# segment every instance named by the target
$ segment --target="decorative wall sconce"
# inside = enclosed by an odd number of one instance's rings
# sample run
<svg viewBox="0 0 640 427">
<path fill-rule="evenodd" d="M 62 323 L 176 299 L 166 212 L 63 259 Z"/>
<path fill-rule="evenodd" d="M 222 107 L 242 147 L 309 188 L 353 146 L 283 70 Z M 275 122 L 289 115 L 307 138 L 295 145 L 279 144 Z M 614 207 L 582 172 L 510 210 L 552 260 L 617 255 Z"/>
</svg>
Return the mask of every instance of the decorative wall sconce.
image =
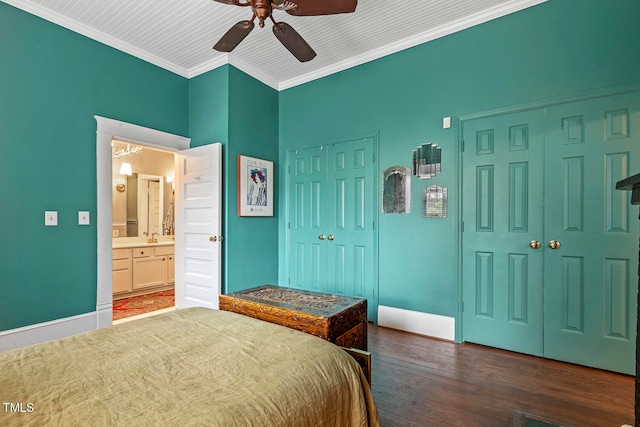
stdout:
<svg viewBox="0 0 640 427">
<path fill-rule="evenodd" d="M 120 168 L 119 174 L 131 176 L 132 174 L 132 168 L 130 163 L 123 162 Z"/>
<path fill-rule="evenodd" d="M 413 157 L 412 164 L 412 174 L 419 177 L 421 179 L 430 179 L 441 171 L 441 152 L 442 148 L 432 143 L 423 143 L 412 152 Z"/>
<path fill-rule="evenodd" d="M 132 168 L 130 163 L 123 162 L 120 168 L 119 172 L 121 175 L 130 176 L 132 175 Z M 126 188 L 125 184 L 121 183 L 116 185 L 116 189 L 120 192 L 124 192 Z"/>
</svg>

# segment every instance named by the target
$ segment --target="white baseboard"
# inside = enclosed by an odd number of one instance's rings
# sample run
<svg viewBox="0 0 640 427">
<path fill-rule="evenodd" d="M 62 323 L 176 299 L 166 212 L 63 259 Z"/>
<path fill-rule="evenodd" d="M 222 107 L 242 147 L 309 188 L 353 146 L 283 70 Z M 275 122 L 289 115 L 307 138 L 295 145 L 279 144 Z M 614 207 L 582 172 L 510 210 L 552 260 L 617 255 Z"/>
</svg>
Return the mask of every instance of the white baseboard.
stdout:
<svg viewBox="0 0 640 427">
<path fill-rule="evenodd" d="M 378 306 L 378 325 L 442 339 L 453 341 L 455 340 L 455 318 L 444 316 L 384 306 Z"/>
<path fill-rule="evenodd" d="M 0 351 L 4 351 L 62 338 L 89 331 L 97 328 L 97 311 L 84 314 L 65 318 L 15 329 L 0 332 Z"/>
</svg>

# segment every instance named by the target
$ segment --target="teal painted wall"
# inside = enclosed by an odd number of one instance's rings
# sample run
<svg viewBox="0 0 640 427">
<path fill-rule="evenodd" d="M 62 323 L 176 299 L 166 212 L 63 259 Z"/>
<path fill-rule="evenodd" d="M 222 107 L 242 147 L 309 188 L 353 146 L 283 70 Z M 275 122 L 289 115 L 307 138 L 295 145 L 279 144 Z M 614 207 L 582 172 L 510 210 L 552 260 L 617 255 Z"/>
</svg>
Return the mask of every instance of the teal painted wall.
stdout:
<svg viewBox="0 0 640 427">
<path fill-rule="evenodd" d="M 459 207 L 457 118 L 466 114 L 640 81 L 640 28 L 638 21 L 640 2 L 633 0 L 551 0 L 546 3 L 306 84 L 280 92 L 280 160 L 284 161 L 286 150 L 325 141 L 341 140 L 344 136 L 378 130 L 380 135 L 379 172 L 392 165 L 410 166 L 412 149 L 422 142 L 431 141 L 443 147 L 442 173 L 430 181 L 412 180 L 412 205 L 410 214 L 379 214 L 379 292 L 381 305 L 449 316 L 458 315 L 458 219 Z M 449 189 L 449 216 L 445 219 L 423 219 L 421 211 L 422 190 L 435 183 Z M 284 215 L 280 220 L 281 279 L 283 283 L 285 220 Z M 454 117 L 454 128 L 441 129 L 444 116 Z"/>
<path fill-rule="evenodd" d="M 238 180 L 237 155 L 241 154 L 273 161 L 276 177 L 278 172 L 278 92 L 231 66 L 227 65 L 190 80 L 190 133 L 193 147 L 218 141 L 223 144 L 223 223 L 224 228 L 222 287 L 224 292 L 231 292 L 268 283 L 277 283 L 278 247 L 278 222 L 277 205 L 273 217 L 237 217 L 237 196 Z"/>
<path fill-rule="evenodd" d="M 224 66 L 200 75 L 189 80 L 189 132 L 191 139 L 190 147 L 196 147 L 220 141 L 224 145 L 228 144 L 229 134 L 229 66 Z"/>
<path fill-rule="evenodd" d="M 93 116 L 99 115 L 183 135 L 188 133 L 188 80 L 0 2 L 0 133 L 0 179 L 2 183 L 0 219 L 0 331 L 93 311 L 96 307 L 96 122 Z M 44 227 L 45 210 L 58 210 L 58 227 Z M 91 226 L 77 226 L 78 210 L 90 210 Z"/>
<path fill-rule="evenodd" d="M 226 184 L 227 194 L 225 199 L 227 204 L 227 244 L 225 248 L 227 279 L 225 291 L 231 292 L 268 283 L 278 283 L 278 199 L 276 194 L 273 217 L 237 217 L 238 183 L 237 154 L 274 161 L 274 193 L 278 186 L 279 165 L 278 158 L 279 131 L 278 122 L 278 92 L 231 66 L 230 73 L 229 125 L 230 146 L 227 152 Z"/>
<path fill-rule="evenodd" d="M 194 146 L 220 141 L 224 146 L 224 291 L 231 291 L 283 279 L 274 266 L 279 263 L 282 274 L 285 220 L 277 208 L 274 218 L 237 218 L 237 153 L 273 160 L 278 175 L 286 149 L 376 132 L 380 139 L 380 170 L 395 164 L 409 165 L 411 150 L 420 142 L 431 141 L 444 147 L 442 174 L 431 181 L 412 181 L 412 214 L 379 216 L 379 264 L 380 304 L 451 316 L 457 315 L 456 237 L 458 204 L 456 118 L 473 112 L 640 81 L 640 26 L 636 25 L 640 2 L 633 0 L 551 0 L 547 3 L 280 93 L 227 65 L 190 81 L 0 2 L 0 172 L 3 206 L 0 210 L 0 331 L 95 310 L 96 268 L 96 219 L 95 114 L 190 137 Z M 421 190 L 432 183 L 450 188 L 449 218 L 440 220 L 421 218 Z M 44 210 L 58 210 L 60 226 L 44 228 Z M 77 210 L 90 210 L 92 226 L 76 226 Z M 454 117 L 453 129 L 441 129 L 443 116 Z"/>
</svg>

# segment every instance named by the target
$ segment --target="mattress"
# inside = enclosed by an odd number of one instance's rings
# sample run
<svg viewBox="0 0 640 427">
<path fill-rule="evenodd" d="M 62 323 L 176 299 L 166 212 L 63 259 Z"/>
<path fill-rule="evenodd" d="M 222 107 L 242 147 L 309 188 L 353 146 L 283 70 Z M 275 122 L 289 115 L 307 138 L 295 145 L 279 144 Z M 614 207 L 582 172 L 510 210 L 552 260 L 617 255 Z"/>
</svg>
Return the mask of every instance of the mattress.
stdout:
<svg viewBox="0 0 640 427">
<path fill-rule="evenodd" d="M 339 347 L 314 336 L 235 313 L 201 308 L 189 308 L 120 324 L 67 338 L 0 353 L 0 425 L 62 425 L 66 426 L 131 425 L 284 426 L 379 426 L 378 413 L 367 381 L 359 365 Z"/>
</svg>

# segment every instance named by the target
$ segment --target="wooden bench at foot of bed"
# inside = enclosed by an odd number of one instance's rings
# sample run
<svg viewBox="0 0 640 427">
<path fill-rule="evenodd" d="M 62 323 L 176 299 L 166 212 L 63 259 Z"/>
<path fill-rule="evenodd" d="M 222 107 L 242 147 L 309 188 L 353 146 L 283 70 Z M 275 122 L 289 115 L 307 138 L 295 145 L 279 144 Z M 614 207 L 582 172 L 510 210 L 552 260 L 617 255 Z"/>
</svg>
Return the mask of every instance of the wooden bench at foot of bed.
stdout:
<svg viewBox="0 0 640 427">
<path fill-rule="evenodd" d="M 269 285 L 262 286 L 219 296 L 219 309 L 239 313 L 311 334 L 346 348 L 352 348 L 367 351 L 367 303 L 366 299 L 301 290 Z"/>
<path fill-rule="evenodd" d="M 262 286 L 219 296 L 219 309 L 238 313 L 314 335 L 340 346 L 360 364 L 370 385 L 371 381 L 371 354 L 367 351 L 367 303 L 366 299 L 294 289 L 269 285 Z"/>
</svg>

